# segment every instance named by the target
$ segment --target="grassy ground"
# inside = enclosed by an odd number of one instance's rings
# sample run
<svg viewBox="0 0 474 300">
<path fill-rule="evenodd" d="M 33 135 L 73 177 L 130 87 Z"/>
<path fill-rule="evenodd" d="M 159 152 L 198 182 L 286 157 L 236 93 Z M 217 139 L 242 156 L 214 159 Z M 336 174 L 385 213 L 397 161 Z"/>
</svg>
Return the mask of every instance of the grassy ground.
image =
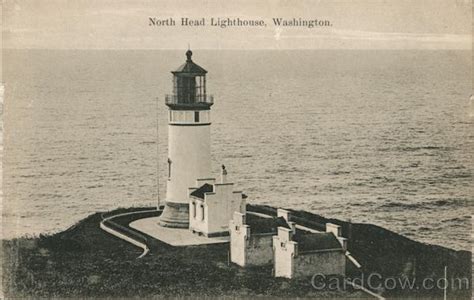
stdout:
<svg viewBox="0 0 474 300">
<path fill-rule="evenodd" d="M 152 246 L 150 254 L 138 260 L 141 250 L 106 233 L 98 227 L 103 214 L 97 213 L 88 217 L 66 231 L 52 235 L 3 241 L 4 277 L 3 287 L 6 297 L 145 297 L 178 295 L 183 296 L 249 296 L 256 295 L 288 297 L 305 296 L 322 298 L 327 297 L 367 297 L 364 293 L 348 288 L 342 291 L 316 290 L 312 287 L 310 278 L 291 280 L 272 278 L 271 267 L 243 269 L 228 263 L 228 244 L 219 244 L 200 246 L 172 247 L 156 240 Z M 462 275 L 470 276 L 471 260 L 470 252 L 455 251 L 439 247 L 420 244 L 373 225 L 353 224 L 352 228 L 353 242 L 350 250 L 362 264 L 364 274 L 379 272 L 384 276 L 413 276 L 414 272 L 419 276 L 441 276 L 445 264 Z M 309 224 L 321 224 L 326 219 L 304 212 L 294 212 Z M 407 292 L 402 290 L 384 291 L 388 296 L 408 296 Z M 274 208 L 252 205 L 252 209 L 275 214 Z M 470 291 L 463 290 L 451 295 L 470 298 Z M 424 295 L 439 296 L 441 291 L 422 291 Z M 132 217 L 116 221 L 126 224 Z M 346 232 L 349 225 L 340 222 Z M 119 210 L 126 213 L 128 208 Z M 351 272 L 354 276 L 361 273 Z"/>
<path fill-rule="evenodd" d="M 257 268 L 246 270 L 228 264 L 228 244 L 186 247 L 172 247 L 158 241 L 153 245 L 151 253 L 140 259 L 136 258 L 141 254 L 141 250 L 106 233 L 97 227 L 102 217 L 99 212 L 83 220 L 71 229 L 51 236 L 43 236 L 33 239 L 20 238 L 3 242 L 4 266 L 4 274 L 11 274 L 4 279 L 5 294 L 10 297 L 134 297 L 169 296 L 173 295 L 190 296 L 244 296 L 255 295 L 302 296 L 306 295 L 322 297 L 329 296 L 353 297 L 361 296 L 360 292 L 339 292 L 315 291 L 308 280 L 294 281 L 275 279 L 271 276 L 271 268 Z"/>
</svg>

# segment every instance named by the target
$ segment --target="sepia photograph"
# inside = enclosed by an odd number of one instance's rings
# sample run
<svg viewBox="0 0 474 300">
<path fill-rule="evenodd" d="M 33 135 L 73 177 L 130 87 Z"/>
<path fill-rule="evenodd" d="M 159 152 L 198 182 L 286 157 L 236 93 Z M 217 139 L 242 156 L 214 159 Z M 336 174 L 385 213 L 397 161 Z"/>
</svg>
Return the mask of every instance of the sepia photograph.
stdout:
<svg viewBox="0 0 474 300">
<path fill-rule="evenodd" d="M 235 298 L 472 299 L 472 254 L 474 198 L 474 98 L 472 90 L 472 0 L 234 0 L 155 0 L 5 0 L 1 1 L 0 153 L 0 251 L 1 299 L 70 298 Z"/>
</svg>

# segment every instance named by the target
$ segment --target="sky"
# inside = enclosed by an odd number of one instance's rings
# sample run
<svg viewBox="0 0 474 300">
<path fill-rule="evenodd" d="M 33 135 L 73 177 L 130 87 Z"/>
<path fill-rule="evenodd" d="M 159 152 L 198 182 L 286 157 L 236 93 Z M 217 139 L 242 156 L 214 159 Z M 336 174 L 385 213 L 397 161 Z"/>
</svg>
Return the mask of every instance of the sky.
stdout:
<svg viewBox="0 0 474 300">
<path fill-rule="evenodd" d="M 136 1 L 110 0 L 2 0 L 2 28 L 3 44 L 4 48 L 75 49 L 183 49 L 189 44 L 195 49 L 472 49 L 472 0 L 291 0 L 234 0 L 230 1 L 218 0 Z M 232 28 L 222 29 L 214 27 L 157 27 L 149 26 L 149 17 L 164 18 L 174 17 L 178 22 L 181 17 L 198 18 L 223 18 L 264 19 L 268 26 L 260 28 Z M 309 29 L 305 27 L 277 27 L 271 23 L 274 17 L 330 20 L 332 26 Z"/>
</svg>

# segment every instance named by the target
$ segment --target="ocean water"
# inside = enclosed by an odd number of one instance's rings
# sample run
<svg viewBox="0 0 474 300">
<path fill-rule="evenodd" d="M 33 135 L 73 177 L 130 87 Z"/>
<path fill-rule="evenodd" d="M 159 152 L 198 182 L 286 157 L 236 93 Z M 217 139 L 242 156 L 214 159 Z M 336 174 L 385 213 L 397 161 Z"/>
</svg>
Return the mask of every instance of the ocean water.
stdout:
<svg viewBox="0 0 474 300">
<path fill-rule="evenodd" d="M 379 225 L 416 240 L 458 249 L 470 249 L 471 215 L 473 211 L 473 108 L 469 101 L 471 93 L 471 55 L 469 51 L 355 51 L 196 51 L 192 59 L 208 70 L 208 90 L 215 98 L 212 114 L 212 152 L 214 173 L 218 176 L 220 164 L 226 164 L 230 177 L 249 197 L 249 202 L 306 210 L 326 216 Z M 118 207 L 153 205 L 165 195 L 167 139 L 167 125 L 164 95 L 171 92 L 171 71 L 185 61 L 184 51 L 110 51 L 8 50 L 4 52 L 3 79 L 5 86 L 4 127 L 4 169 L 3 238 L 63 230 L 89 214 Z"/>
</svg>

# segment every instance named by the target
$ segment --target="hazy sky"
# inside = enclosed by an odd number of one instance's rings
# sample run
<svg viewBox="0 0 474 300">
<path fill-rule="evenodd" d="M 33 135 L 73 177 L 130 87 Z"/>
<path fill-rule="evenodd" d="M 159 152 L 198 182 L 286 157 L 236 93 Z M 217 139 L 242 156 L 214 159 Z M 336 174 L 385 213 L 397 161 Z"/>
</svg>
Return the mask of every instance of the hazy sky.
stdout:
<svg viewBox="0 0 474 300">
<path fill-rule="evenodd" d="M 125 49 L 184 49 L 189 42 L 193 48 L 222 49 L 290 49 L 295 48 L 314 49 L 327 48 L 360 49 L 388 48 L 431 49 L 471 49 L 472 7 L 471 0 L 348 0 L 344 1 L 332 0 L 319 1 L 249 0 L 174 1 L 74 0 L 3 0 L 3 43 L 5 48 L 36 48 L 67 49 L 71 48 L 100 49 L 106 48 Z M 148 17 L 166 18 L 173 17 L 178 21 L 182 17 L 198 18 L 203 17 L 238 17 L 248 19 L 264 19 L 269 26 L 261 28 L 234 28 L 222 29 L 208 26 L 195 28 L 177 27 L 149 27 Z M 309 29 L 301 28 L 276 27 L 272 23 L 273 17 L 325 19 L 330 20 L 334 26 Z"/>
</svg>

